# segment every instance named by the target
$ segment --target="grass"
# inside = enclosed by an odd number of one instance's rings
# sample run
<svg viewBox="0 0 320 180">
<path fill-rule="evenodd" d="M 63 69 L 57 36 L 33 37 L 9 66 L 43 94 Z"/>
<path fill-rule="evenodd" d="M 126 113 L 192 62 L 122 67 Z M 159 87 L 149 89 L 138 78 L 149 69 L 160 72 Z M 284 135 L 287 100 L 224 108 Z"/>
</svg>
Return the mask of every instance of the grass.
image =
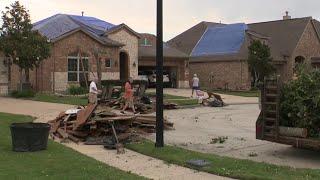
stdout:
<svg viewBox="0 0 320 180">
<path fill-rule="evenodd" d="M 174 103 L 178 105 L 179 106 L 183 106 L 198 105 L 198 100 L 196 99 L 191 99 L 187 97 L 171 95 L 169 94 L 164 94 L 164 101 L 170 103 Z M 146 93 L 147 96 L 154 97 L 156 96 L 156 93 L 154 92 L 149 92 L 151 93 Z"/>
<path fill-rule="evenodd" d="M 11 151 L 11 137 L 9 127 L 12 122 L 30 122 L 34 119 L 28 116 L 16 115 L 0 113 L 0 179 L 54 179 L 116 179 L 143 179 L 143 178 L 117 169 L 106 165 L 64 146 L 49 140 L 48 146 L 48 150 L 30 153 L 19 153 Z"/>
<path fill-rule="evenodd" d="M 36 101 L 47 102 L 64 104 L 79 105 L 87 105 L 88 101 L 87 97 L 75 96 L 61 97 L 56 95 L 50 94 L 44 94 L 38 93 L 32 98 L 26 98 L 28 99 Z M 176 96 L 172 95 L 164 94 L 164 101 L 166 102 L 178 104 L 178 106 L 184 106 L 197 105 L 198 103 L 199 102 L 195 99 L 192 99 L 180 96 Z M 148 96 L 156 96 L 155 93 L 147 93 Z"/>
<path fill-rule="evenodd" d="M 154 142 L 146 141 L 141 143 L 127 145 L 127 148 L 152 157 L 160 159 L 168 163 L 171 163 L 214 174 L 233 178 L 242 179 L 275 179 L 279 180 L 286 179 L 320 179 L 320 170 L 304 169 L 296 169 L 288 167 L 272 165 L 264 163 L 255 162 L 248 160 L 243 160 L 220 156 L 212 154 L 201 153 L 188 150 L 177 147 L 171 146 L 167 146 L 158 149 L 154 147 Z M 187 165 L 186 161 L 191 159 L 202 159 L 210 161 L 211 165 L 201 168 L 192 167 Z"/>
<path fill-rule="evenodd" d="M 213 90 L 212 92 L 220 94 L 224 94 L 237 96 L 248 97 L 259 97 L 260 93 L 261 92 L 257 90 L 247 91 L 229 91 L 217 90 Z"/>
<path fill-rule="evenodd" d="M 60 97 L 56 95 L 46 94 L 39 94 L 39 93 L 35 95 L 36 96 L 30 99 L 30 100 L 46 102 L 57 103 L 63 104 L 80 105 L 87 105 L 88 103 L 88 98 L 86 97 L 72 96 L 64 97 Z"/>
</svg>

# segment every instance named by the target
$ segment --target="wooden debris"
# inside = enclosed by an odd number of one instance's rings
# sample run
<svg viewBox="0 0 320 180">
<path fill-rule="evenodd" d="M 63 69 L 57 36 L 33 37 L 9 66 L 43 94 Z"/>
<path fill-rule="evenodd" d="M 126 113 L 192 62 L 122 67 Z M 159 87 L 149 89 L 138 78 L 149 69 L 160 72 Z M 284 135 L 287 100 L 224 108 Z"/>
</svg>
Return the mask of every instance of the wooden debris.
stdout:
<svg viewBox="0 0 320 180">
<path fill-rule="evenodd" d="M 123 144 L 131 140 L 131 137 L 135 137 L 139 134 L 155 133 L 156 123 L 156 115 L 144 114 L 137 115 L 131 114 L 118 114 L 111 111 L 113 110 L 104 104 L 93 105 L 95 104 L 89 104 L 88 106 L 79 108 L 77 109 L 81 109 L 76 115 L 72 114 L 68 115 L 64 113 L 60 113 L 56 119 L 48 122 L 51 126 L 50 134 L 55 138 L 59 138 L 63 141 L 70 140 L 76 143 L 83 142 L 87 142 L 88 138 L 94 141 L 86 144 L 104 144 L 104 146 L 111 146 L 118 149 L 118 153 L 123 153 Z M 164 120 L 164 126 L 166 130 L 173 129 L 173 124 L 165 119 Z M 103 142 L 102 139 L 107 139 L 109 138 L 109 142 Z M 110 142 L 114 142 L 114 144 L 110 144 Z M 110 140 L 110 139 L 115 138 L 115 140 Z"/>
</svg>

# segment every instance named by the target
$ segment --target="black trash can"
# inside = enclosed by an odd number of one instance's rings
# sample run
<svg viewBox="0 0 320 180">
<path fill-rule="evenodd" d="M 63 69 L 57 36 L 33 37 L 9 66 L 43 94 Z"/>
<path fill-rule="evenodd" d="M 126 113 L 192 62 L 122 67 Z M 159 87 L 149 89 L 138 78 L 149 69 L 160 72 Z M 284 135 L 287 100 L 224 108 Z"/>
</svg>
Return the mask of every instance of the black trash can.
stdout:
<svg viewBox="0 0 320 180">
<path fill-rule="evenodd" d="M 14 123 L 10 125 L 12 140 L 13 151 L 20 152 L 31 152 L 43 150 L 47 149 L 47 145 L 50 127 L 50 125 L 45 123 Z"/>
</svg>

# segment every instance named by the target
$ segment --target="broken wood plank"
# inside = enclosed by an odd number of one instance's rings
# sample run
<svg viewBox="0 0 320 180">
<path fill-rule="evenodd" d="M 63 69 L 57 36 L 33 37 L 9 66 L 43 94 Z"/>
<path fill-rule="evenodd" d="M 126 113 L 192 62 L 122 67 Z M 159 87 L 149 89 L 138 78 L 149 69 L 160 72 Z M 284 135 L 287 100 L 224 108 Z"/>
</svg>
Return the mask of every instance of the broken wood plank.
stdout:
<svg viewBox="0 0 320 180">
<path fill-rule="evenodd" d="M 61 128 L 60 127 L 57 131 L 60 136 L 64 139 L 67 139 L 68 138 L 68 134 Z"/>
<path fill-rule="evenodd" d="M 86 122 L 91 116 L 93 112 L 97 106 L 97 104 L 88 104 L 88 106 L 84 109 L 80 110 L 77 114 L 77 118 L 76 122 L 77 121 L 74 125 L 73 130 L 76 130 L 77 129 L 86 123 Z"/>
<path fill-rule="evenodd" d="M 80 141 L 81 140 L 77 138 L 72 135 L 69 134 L 68 138 L 74 142 L 78 144 Z"/>
</svg>

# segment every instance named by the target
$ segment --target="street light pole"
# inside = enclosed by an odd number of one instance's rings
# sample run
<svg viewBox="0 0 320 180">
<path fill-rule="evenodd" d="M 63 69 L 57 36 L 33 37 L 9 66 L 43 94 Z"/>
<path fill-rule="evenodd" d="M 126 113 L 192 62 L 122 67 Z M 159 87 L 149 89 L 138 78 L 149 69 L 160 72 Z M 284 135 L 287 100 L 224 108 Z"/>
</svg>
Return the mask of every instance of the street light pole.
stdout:
<svg viewBox="0 0 320 180">
<path fill-rule="evenodd" d="M 158 147 L 164 147 L 163 131 L 164 127 L 163 122 L 163 0 L 157 0 L 157 36 L 156 57 L 156 142 L 155 146 Z"/>
</svg>

